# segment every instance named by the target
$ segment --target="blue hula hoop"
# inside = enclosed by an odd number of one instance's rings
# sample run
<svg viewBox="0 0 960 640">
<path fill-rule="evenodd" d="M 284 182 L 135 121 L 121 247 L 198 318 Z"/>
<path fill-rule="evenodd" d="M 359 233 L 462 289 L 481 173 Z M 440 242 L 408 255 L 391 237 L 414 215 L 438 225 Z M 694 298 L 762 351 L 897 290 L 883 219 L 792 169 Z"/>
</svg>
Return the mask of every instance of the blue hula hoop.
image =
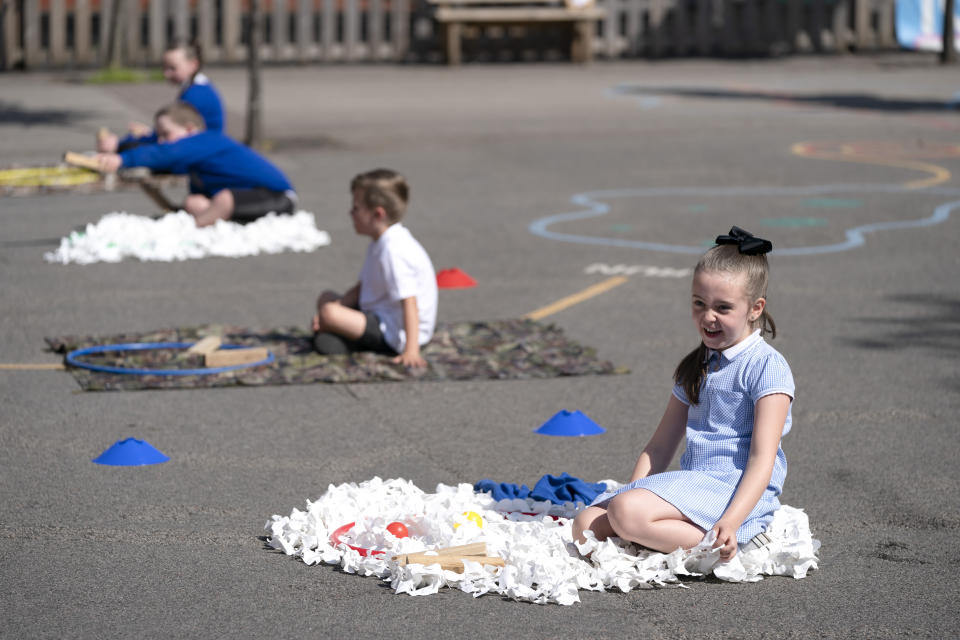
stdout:
<svg viewBox="0 0 960 640">
<path fill-rule="evenodd" d="M 69 365 L 90 370 L 111 373 L 143 375 L 177 376 L 196 375 L 208 375 L 271 364 L 276 360 L 272 351 L 267 351 L 267 358 L 258 362 L 209 368 L 183 369 L 145 369 L 129 368 L 95 364 L 77 360 L 77 357 L 89 354 L 119 351 L 134 351 L 164 349 L 183 349 L 191 347 L 194 343 L 186 342 L 154 342 L 150 343 L 127 343 L 107 345 L 100 345 L 79 349 L 69 352 L 66 356 L 66 361 Z M 247 348 L 242 345 L 221 345 L 219 349 L 238 349 Z"/>
</svg>

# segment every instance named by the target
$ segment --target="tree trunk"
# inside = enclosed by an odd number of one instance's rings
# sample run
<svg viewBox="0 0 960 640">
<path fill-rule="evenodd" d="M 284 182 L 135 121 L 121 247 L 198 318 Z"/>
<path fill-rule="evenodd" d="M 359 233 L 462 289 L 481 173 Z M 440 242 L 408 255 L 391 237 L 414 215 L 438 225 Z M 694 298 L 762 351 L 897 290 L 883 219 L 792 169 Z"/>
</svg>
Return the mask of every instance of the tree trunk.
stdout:
<svg viewBox="0 0 960 640">
<path fill-rule="evenodd" d="M 957 55 L 954 36 L 954 26 L 955 0 L 946 0 L 944 10 L 943 35 L 943 44 L 940 56 L 940 62 L 943 64 L 955 64 L 957 60 Z"/>
<path fill-rule="evenodd" d="M 262 0 L 251 0 L 247 41 L 248 47 L 248 97 L 246 121 L 246 144 L 251 147 L 258 148 L 262 146 L 262 109 L 260 48 L 262 36 Z"/>
</svg>

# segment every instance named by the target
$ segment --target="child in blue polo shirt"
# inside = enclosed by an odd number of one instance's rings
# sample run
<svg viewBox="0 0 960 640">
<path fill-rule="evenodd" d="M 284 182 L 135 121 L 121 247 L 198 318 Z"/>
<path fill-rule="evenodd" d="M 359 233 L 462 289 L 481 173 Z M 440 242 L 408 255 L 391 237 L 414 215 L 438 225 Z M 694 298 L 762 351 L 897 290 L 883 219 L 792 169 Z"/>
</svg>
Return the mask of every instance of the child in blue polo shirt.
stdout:
<svg viewBox="0 0 960 640">
<path fill-rule="evenodd" d="M 627 485 L 599 496 L 573 522 L 573 538 L 584 544 L 587 529 L 600 541 L 614 535 L 664 553 L 696 547 L 709 531 L 717 535 L 713 544 L 723 561 L 732 558 L 739 549 L 750 550 L 770 542 L 765 531 L 777 509 L 788 464 L 779 443 L 790 428 L 794 383 L 788 362 L 761 337 L 767 330 L 775 337 L 776 327 L 766 308 L 768 265 L 765 253 L 772 249 L 771 243 L 735 227 L 702 256 L 694 272 L 692 291 L 692 316 L 702 343 L 678 364 L 673 392 L 657 429 L 642 452 Z M 666 471 L 685 434 L 686 446 L 679 471 Z"/>
<path fill-rule="evenodd" d="M 167 81 L 181 87 L 176 99 L 192 105 L 203 118 L 205 131 L 222 132 L 225 128 L 225 113 L 220 96 L 207 76 L 201 72 L 202 62 L 202 51 L 198 42 L 189 42 L 177 40 L 164 52 L 162 59 L 162 67 L 164 76 Z M 157 133 L 147 125 L 133 122 L 130 127 L 130 133 L 122 138 L 106 131 L 97 135 L 97 152 L 118 152 L 143 144 L 152 144 L 157 142 Z"/>
<path fill-rule="evenodd" d="M 296 195 L 290 182 L 281 171 L 260 154 L 220 133 L 205 131 L 202 116 L 191 106 L 181 101 L 159 109 L 155 119 L 158 142 L 134 147 L 118 154 L 102 153 L 98 155 L 101 171 L 114 172 L 123 167 L 146 167 L 157 172 L 190 175 L 190 192 L 182 208 L 195 217 L 198 226 L 210 225 L 221 219 L 247 223 L 270 212 L 293 213 Z"/>
</svg>

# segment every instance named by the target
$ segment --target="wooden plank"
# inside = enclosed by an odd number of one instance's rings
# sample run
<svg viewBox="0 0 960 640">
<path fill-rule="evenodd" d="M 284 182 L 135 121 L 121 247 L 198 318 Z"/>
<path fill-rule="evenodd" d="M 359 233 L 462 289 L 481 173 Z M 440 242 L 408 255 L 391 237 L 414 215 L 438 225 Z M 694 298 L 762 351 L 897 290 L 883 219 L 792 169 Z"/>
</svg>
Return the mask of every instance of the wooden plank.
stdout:
<svg viewBox="0 0 960 640">
<path fill-rule="evenodd" d="M 241 21 L 240 0 L 222 0 L 221 8 L 222 62 L 242 62 L 245 58 L 240 46 L 240 35 Z"/>
<path fill-rule="evenodd" d="M 391 21 L 392 27 L 393 58 L 399 61 L 405 58 L 409 47 L 410 17 L 409 0 L 391 0 L 393 13 Z"/>
<path fill-rule="evenodd" d="M 109 62 L 107 58 L 110 46 L 110 27 L 111 17 L 114 7 L 114 3 L 120 0 L 100 0 L 99 19 L 99 28 L 97 52 L 97 60 L 101 66 L 105 65 Z"/>
<path fill-rule="evenodd" d="M 80 66 L 84 66 L 90 63 L 93 59 L 93 53 L 91 47 L 92 20 L 90 0 L 75 0 L 74 8 L 74 39 L 73 58 L 76 65 Z"/>
<path fill-rule="evenodd" d="M 297 59 L 302 62 L 309 60 L 315 55 L 316 48 L 313 40 L 314 36 L 313 26 L 314 22 L 314 17 L 313 4 L 312 0 L 297 0 L 296 35 L 296 51 Z"/>
<path fill-rule="evenodd" d="M 514 5 L 532 6 L 541 5 L 565 7 L 566 5 L 564 0 L 427 0 L 427 3 L 436 6 L 480 6 L 489 5 L 493 6 Z"/>
<path fill-rule="evenodd" d="M 642 54 L 646 45 L 647 38 L 645 36 L 644 30 L 642 9 L 637 0 L 632 0 L 624 3 L 623 9 L 625 14 L 625 33 L 622 35 L 625 40 L 625 50 L 627 55 L 632 57 L 637 56 Z M 619 21 L 613 24 L 619 25 Z"/>
<path fill-rule="evenodd" d="M 140 34 L 141 18 L 143 14 L 143 8 L 140 2 L 136 2 L 129 0 L 120 0 L 125 2 L 125 11 L 123 17 L 125 21 L 121 28 L 125 30 L 124 35 L 126 56 L 123 59 L 126 65 L 141 63 L 144 58 L 144 50 Z"/>
<path fill-rule="evenodd" d="M 606 11 L 606 15 L 602 22 L 602 45 L 601 47 L 606 57 L 612 58 L 616 57 L 620 54 L 620 50 L 618 41 L 619 15 L 621 4 L 620 0 L 604 0 L 604 8 Z"/>
<path fill-rule="evenodd" d="M 878 26 L 877 41 L 879 46 L 885 48 L 897 47 L 897 45 L 894 22 L 895 20 L 895 5 L 894 0 L 878 0 Z"/>
<path fill-rule="evenodd" d="M 212 368 L 254 363 L 266 359 L 269 353 L 267 348 L 263 347 L 255 347 L 251 348 L 218 350 L 205 355 L 205 367 Z"/>
<path fill-rule="evenodd" d="M 573 24 L 573 41 L 571 45 L 571 61 L 583 64 L 592 63 L 594 50 L 593 39 L 595 31 L 595 21 L 584 20 Z"/>
<path fill-rule="evenodd" d="M 854 40 L 859 51 L 872 48 L 873 42 L 871 20 L 871 0 L 854 0 Z"/>
<path fill-rule="evenodd" d="M 370 0 L 367 13 L 367 28 L 368 58 L 374 60 L 379 60 L 383 57 L 384 27 L 383 7 L 382 0 Z"/>
<path fill-rule="evenodd" d="M 149 41 L 148 56 L 149 60 L 155 64 L 159 64 L 166 49 L 166 32 L 165 28 L 167 16 L 166 10 L 167 6 L 166 0 L 150 0 L 148 10 L 149 18 L 148 37 Z"/>
<path fill-rule="evenodd" d="M 190 25 L 190 8 L 187 0 L 173 0 L 172 4 L 173 32 L 174 39 L 188 42 L 191 40 Z"/>
<path fill-rule="evenodd" d="M 840 53 L 849 51 L 849 47 L 851 42 L 849 27 L 849 0 L 837 0 L 833 6 L 833 13 L 831 21 L 834 44 L 835 50 Z"/>
<path fill-rule="evenodd" d="M 204 64 L 219 60 L 221 55 L 220 49 L 215 40 L 215 33 L 216 19 L 214 9 L 214 0 L 197 0 L 197 38 L 201 48 Z"/>
<path fill-rule="evenodd" d="M 0 63 L 0 68 L 5 69 L 13 68 L 22 58 L 22 48 L 20 42 L 19 14 L 16 2 L 0 1 L 0 26 L 3 30 L 2 36 L 4 49 L 0 54 L 1 58 Z"/>
<path fill-rule="evenodd" d="M 275 61 L 287 59 L 288 53 L 288 10 L 286 4 L 286 0 L 272 0 L 270 34 L 270 41 L 269 48 L 271 52 L 270 58 Z"/>
<path fill-rule="evenodd" d="M 441 7 L 437 12 L 435 17 L 440 22 L 472 22 L 494 23 L 498 22 L 509 23 L 542 22 L 573 22 L 581 20 L 601 20 L 604 16 L 604 12 L 597 10 L 575 10 L 560 8 L 539 8 L 529 7 L 501 8 L 453 8 Z"/>
<path fill-rule="evenodd" d="M 41 66 L 45 61 L 45 56 L 41 48 L 40 23 L 40 16 L 39 3 L 35 2 L 25 2 L 23 5 L 23 43 L 25 67 L 29 69 Z"/>
<path fill-rule="evenodd" d="M 321 56 L 325 61 L 333 60 L 337 49 L 336 36 L 337 13 L 335 9 L 334 0 L 322 0 L 321 28 L 320 41 Z"/>
<path fill-rule="evenodd" d="M 459 573 L 464 571 L 464 560 L 469 561 L 478 562 L 483 565 L 501 567 L 505 566 L 505 561 L 501 558 L 497 556 L 462 556 L 440 555 L 436 556 L 421 554 L 407 554 L 393 558 L 403 566 L 410 564 L 422 564 L 426 566 L 435 564 L 439 564 L 443 570 Z"/>
<path fill-rule="evenodd" d="M 80 153 L 70 151 L 64 152 L 63 161 L 67 164 L 99 172 L 100 170 L 100 165 L 95 156 L 90 156 Z"/>
<path fill-rule="evenodd" d="M 66 62 L 66 28 L 67 14 L 64 0 L 49 0 L 48 24 L 49 34 L 49 62 L 54 65 L 60 66 Z"/>
<path fill-rule="evenodd" d="M 356 0 L 347 0 L 345 4 L 344 29 L 345 60 L 350 61 L 358 58 L 358 46 L 360 42 L 360 25 L 359 2 Z"/>
<path fill-rule="evenodd" d="M 201 354 L 205 356 L 217 350 L 221 346 L 222 341 L 220 336 L 208 336 L 195 343 L 187 349 L 187 354 Z"/>
</svg>

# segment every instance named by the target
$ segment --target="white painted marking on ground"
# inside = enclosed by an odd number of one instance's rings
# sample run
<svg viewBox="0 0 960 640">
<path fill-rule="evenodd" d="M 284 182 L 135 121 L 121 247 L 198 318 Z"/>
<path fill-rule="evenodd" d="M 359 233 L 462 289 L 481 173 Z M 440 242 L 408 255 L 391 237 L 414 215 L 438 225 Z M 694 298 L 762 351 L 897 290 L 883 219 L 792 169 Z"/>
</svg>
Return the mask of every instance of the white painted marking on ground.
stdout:
<svg viewBox="0 0 960 640">
<path fill-rule="evenodd" d="M 630 276 L 639 274 L 648 277 L 679 278 L 687 277 L 692 275 L 692 269 L 688 268 L 683 268 L 661 267 L 646 265 L 629 265 L 619 264 L 611 265 L 604 263 L 593 263 L 585 268 L 584 272 L 587 274 L 599 274 L 607 276 L 618 275 Z"/>
</svg>

